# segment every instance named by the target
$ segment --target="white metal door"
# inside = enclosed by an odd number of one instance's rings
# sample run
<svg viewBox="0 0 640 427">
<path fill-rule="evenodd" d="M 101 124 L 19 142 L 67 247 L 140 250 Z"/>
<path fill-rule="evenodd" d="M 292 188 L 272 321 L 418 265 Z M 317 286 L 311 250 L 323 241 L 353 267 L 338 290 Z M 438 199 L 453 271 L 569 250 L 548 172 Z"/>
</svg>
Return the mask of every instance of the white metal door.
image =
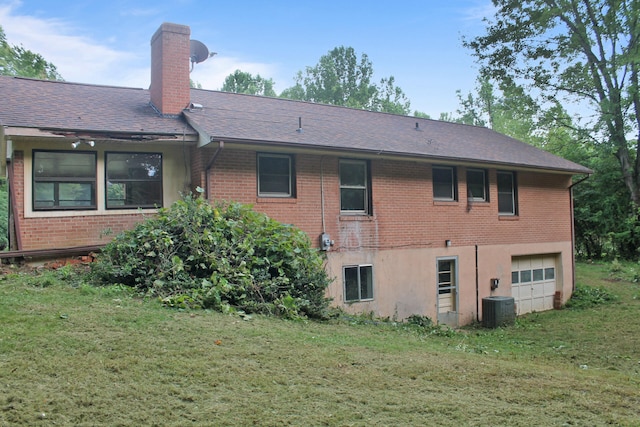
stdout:
<svg viewBox="0 0 640 427">
<path fill-rule="evenodd" d="M 437 289 L 438 323 L 446 324 L 452 326 L 457 326 L 458 322 L 458 314 L 457 310 L 458 302 L 457 259 L 455 258 L 441 258 L 437 260 Z"/>
</svg>

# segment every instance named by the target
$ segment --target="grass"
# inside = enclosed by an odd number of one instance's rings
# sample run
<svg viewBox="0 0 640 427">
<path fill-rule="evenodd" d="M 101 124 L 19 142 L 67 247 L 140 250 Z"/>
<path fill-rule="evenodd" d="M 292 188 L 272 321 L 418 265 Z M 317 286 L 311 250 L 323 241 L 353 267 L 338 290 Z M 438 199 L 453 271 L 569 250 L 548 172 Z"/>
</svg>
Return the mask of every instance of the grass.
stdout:
<svg viewBox="0 0 640 427">
<path fill-rule="evenodd" d="M 120 287 L 94 288 L 82 284 L 70 270 L 38 276 L 11 272 L 2 276 L 0 288 L 0 426 L 29 425 L 83 426 L 110 425 L 206 426 L 210 425 L 267 426 L 387 426 L 391 425 L 558 426 L 640 425 L 640 285 L 627 280 L 635 277 L 624 264 L 613 273 L 610 265 L 578 264 L 579 284 L 602 288 L 618 297 L 615 302 L 589 308 L 553 311 L 518 318 L 515 326 L 490 330 L 472 326 L 458 331 L 378 321 L 360 317 L 325 322 L 294 322 L 258 316 L 242 317 L 203 311 L 177 311 L 162 307 L 157 301 L 141 299 Z"/>
</svg>

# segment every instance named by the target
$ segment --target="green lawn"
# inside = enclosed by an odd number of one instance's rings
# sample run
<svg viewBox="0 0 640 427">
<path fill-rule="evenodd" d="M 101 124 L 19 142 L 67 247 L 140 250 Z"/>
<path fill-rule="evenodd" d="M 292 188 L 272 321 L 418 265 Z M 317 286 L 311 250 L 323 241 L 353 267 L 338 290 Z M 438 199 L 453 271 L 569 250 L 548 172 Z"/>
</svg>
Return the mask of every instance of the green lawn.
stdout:
<svg viewBox="0 0 640 427">
<path fill-rule="evenodd" d="M 254 316 L 248 318 L 203 311 L 177 311 L 163 307 L 157 301 L 140 299 L 117 287 L 95 288 L 79 284 L 68 270 L 35 279 L 26 274 L 4 273 L 0 282 L 0 425 L 111 426 L 210 426 L 428 426 L 559 426 L 640 425 L 640 285 L 626 280 L 635 277 L 629 265 L 612 274 L 610 265 L 578 265 L 578 282 L 604 288 L 619 297 L 616 302 L 588 309 L 551 311 L 519 318 L 514 327 L 494 329 L 468 328 L 456 332 L 434 328 L 421 329 L 402 324 L 368 321 L 362 318 L 324 322 L 297 322 Z"/>
</svg>

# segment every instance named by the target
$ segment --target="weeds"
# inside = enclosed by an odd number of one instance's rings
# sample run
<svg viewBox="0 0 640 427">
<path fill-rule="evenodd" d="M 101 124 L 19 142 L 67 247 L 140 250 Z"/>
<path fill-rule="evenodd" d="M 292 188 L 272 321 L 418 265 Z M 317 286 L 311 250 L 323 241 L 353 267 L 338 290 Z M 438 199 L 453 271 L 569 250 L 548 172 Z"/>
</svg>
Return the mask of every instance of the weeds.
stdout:
<svg viewBox="0 0 640 427">
<path fill-rule="evenodd" d="M 576 288 L 572 296 L 564 307 L 572 309 L 583 309 L 592 308 L 599 305 L 614 302 L 618 298 L 606 289 L 599 287 L 593 287 L 577 284 Z"/>
</svg>

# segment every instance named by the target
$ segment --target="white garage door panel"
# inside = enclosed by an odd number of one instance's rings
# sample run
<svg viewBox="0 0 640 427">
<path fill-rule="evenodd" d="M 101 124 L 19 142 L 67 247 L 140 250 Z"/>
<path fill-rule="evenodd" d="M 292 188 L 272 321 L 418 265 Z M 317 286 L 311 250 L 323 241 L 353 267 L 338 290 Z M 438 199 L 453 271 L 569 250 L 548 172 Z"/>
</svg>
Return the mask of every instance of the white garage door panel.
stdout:
<svg viewBox="0 0 640 427">
<path fill-rule="evenodd" d="M 518 315 L 524 314 L 536 311 L 545 311 L 553 308 L 553 301 L 556 290 L 556 261 L 557 257 L 554 255 L 540 255 L 536 256 L 512 257 L 512 295 L 514 298 Z"/>
</svg>

